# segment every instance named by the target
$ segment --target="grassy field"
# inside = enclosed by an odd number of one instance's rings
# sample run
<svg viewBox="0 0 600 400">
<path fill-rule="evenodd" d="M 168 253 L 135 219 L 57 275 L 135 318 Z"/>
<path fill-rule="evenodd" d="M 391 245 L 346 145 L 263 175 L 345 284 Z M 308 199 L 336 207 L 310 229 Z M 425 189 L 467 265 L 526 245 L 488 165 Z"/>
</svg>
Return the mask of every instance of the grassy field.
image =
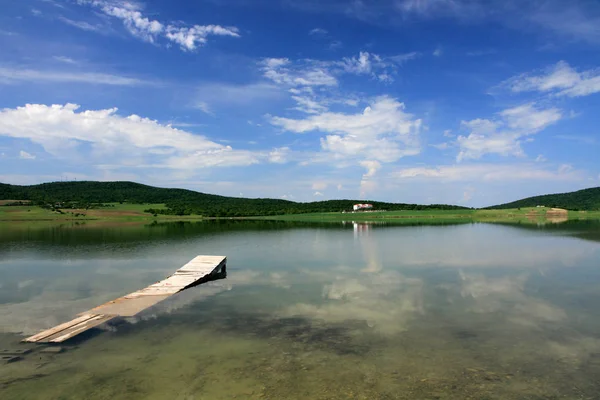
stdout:
<svg viewBox="0 0 600 400">
<path fill-rule="evenodd" d="M 237 218 L 236 219 L 293 221 L 312 222 L 331 222 L 354 221 L 361 222 L 374 221 L 384 221 L 398 223 L 424 223 L 431 222 L 435 223 L 470 222 L 521 222 L 526 223 L 563 222 L 569 219 L 600 219 L 600 211 L 585 212 L 558 210 L 542 207 L 500 210 L 447 210 L 368 212 L 290 214 L 289 215 Z M 80 209 L 65 209 L 60 212 L 45 209 L 35 206 L 0 206 L 0 222 L 69 221 L 108 221 L 131 222 L 181 220 L 200 220 L 203 216 L 195 215 L 188 216 L 160 215 L 154 216 L 143 211 L 150 208 L 157 209 L 165 208 L 164 204 L 146 204 L 112 203 L 107 207 L 86 210 Z"/>
<path fill-rule="evenodd" d="M 382 212 L 333 213 L 298 214 L 262 217 L 255 217 L 251 219 L 266 219 L 270 220 L 318 222 L 354 221 L 358 222 L 375 221 L 384 221 L 398 223 L 409 223 L 432 222 L 436 223 L 453 222 L 515 222 L 528 223 L 563 222 L 570 219 L 600 219 L 600 211 L 588 212 L 577 212 L 541 207 L 531 208 L 496 210 L 462 210 L 404 211 Z"/>
<path fill-rule="evenodd" d="M 35 206 L 0 206 L 0 222 L 52 221 L 69 221 L 104 220 L 109 221 L 113 220 L 126 221 L 161 220 L 197 220 L 203 217 L 196 215 L 189 216 L 157 215 L 156 217 L 149 213 L 143 211 L 149 208 L 158 209 L 165 208 L 164 204 L 148 204 L 108 203 L 109 207 L 85 210 L 86 209 L 63 209 L 59 212 L 50 210 Z"/>
</svg>

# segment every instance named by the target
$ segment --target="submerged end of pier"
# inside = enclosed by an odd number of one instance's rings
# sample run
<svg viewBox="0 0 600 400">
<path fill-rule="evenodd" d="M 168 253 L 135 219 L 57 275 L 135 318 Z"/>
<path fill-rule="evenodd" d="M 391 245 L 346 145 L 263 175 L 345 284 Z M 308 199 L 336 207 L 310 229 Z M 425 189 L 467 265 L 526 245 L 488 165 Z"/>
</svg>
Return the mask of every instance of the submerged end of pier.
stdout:
<svg viewBox="0 0 600 400">
<path fill-rule="evenodd" d="M 74 319 L 24 339 L 23 342 L 38 343 L 61 343 L 90 329 L 117 317 L 128 317 L 133 316 L 146 309 L 185 289 L 222 277 L 226 274 L 226 256 L 213 256 L 201 255 L 196 257 L 170 276 L 145 288 L 108 302 L 85 312 L 81 313 Z"/>
</svg>

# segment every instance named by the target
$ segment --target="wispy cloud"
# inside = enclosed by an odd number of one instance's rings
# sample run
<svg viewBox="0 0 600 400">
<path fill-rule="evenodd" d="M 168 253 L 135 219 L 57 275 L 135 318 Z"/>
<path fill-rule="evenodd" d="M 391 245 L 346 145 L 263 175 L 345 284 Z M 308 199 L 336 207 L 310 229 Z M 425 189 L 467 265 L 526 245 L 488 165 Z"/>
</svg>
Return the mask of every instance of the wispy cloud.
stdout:
<svg viewBox="0 0 600 400">
<path fill-rule="evenodd" d="M 303 86 L 334 86 L 338 84 L 337 79 L 325 68 L 305 63 L 299 65 L 292 63 L 288 58 L 266 58 L 261 63 L 261 68 L 265 77 L 278 84 L 284 84 L 292 87 Z"/>
<path fill-rule="evenodd" d="M 398 179 L 417 179 L 447 181 L 453 182 L 460 181 L 504 181 L 527 180 L 543 180 L 547 181 L 560 180 L 578 180 L 583 179 L 583 173 L 567 167 L 563 166 L 553 170 L 548 168 L 544 168 L 538 165 L 525 163 L 517 164 L 480 164 L 458 165 L 448 165 L 433 167 L 416 167 L 400 169 L 391 173 L 391 176 Z"/>
<path fill-rule="evenodd" d="M 322 28 L 315 28 L 309 31 L 309 35 L 315 35 L 320 36 L 329 34 L 328 33 L 328 31 Z"/>
<path fill-rule="evenodd" d="M 77 83 L 83 83 L 105 85 L 128 86 L 151 85 L 156 83 L 136 78 L 102 73 L 58 71 L 44 70 L 46 71 L 29 69 L 8 67 L 0 67 L 0 83 L 10 84 L 20 82 L 54 82 Z"/>
<path fill-rule="evenodd" d="M 58 19 L 64 23 L 82 30 L 87 31 L 100 33 L 105 34 L 107 33 L 107 28 L 101 25 L 94 25 L 88 22 L 75 20 L 70 19 L 63 16 L 59 16 Z"/>
<path fill-rule="evenodd" d="M 565 140 L 579 143 L 589 145 L 594 145 L 599 144 L 598 140 L 594 137 L 590 136 L 572 135 L 555 135 L 554 137 L 561 140 Z"/>
<path fill-rule="evenodd" d="M 218 82 L 203 83 L 197 87 L 195 95 L 191 105 L 211 115 L 216 112 L 218 108 L 231 106 L 246 107 L 258 104 L 270 104 L 285 97 L 285 90 L 272 83 L 266 82 L 259 82 L 239 85 L 235 84 Z"/>
<path fill-rule="evenodd" d="M 63 56 L 53 56 L 53 59 L 60 62 L 73 65 L 78 63 L 77 61 L 69 57 Z"/>
<path fill-rule="evenodd" d="M 234 27 L 226 27 L 218 25 L 198 25 L 188 26 L 172 23 L 165 23 L 151 19 L 143 15 L 138 4 L 129 1 L 89 0 L 78 0 L 79 3 L 89 5 L 99 10 L 106 15 L 121 20 L 126 29 L 134 36 L 151 43 L 155 43 L 158 38 L 164 38 L 171 42 L 178 44 L 183 51 L 192 51 L 206 44 L 209 36 L 219 36 L 240 37 L 238 28 Z"/>
<path fill-rule="evenodd" d="M 410 53 L 401 54 L 389 57 L 390 59 L 399 65 L 402 65 L 411 60 L 413 60 L 423 55 L 419 52 L 408 52 Z"/>
<path fill-rule="evenodd" d="M 577 97 L 585 96 L 600 92 L 600 70 L 596 69 L 579 72 L 573 68 L 565 61 L 560 61 L 557 64 L 537 73 L 524 74 L 510 79 L 502 83 L 499 88 L 508 88 L 514 92 L 536 91 L 541 92 L 551 93 L 558 96 Z"/>
<path fill-rule="evenodd" d="M 462 121 L 461 126 L 470 132 L 467 136 L 458 136 L 457 141 L 460 151 L 457 157 L 457 161 L 468 159 L 477 159 L 487 154 L 496 154 L 504 156 L 520 156 L 524 154 L 521 145 L 523 137 L 534 134 L 559 121 L 562 117 L 561 111 L 556 108 L 539 109 L 532 103 L 505 110 L 499 113 L 499 118 L 493 120 L 485 119 L 477 119 L 469 121 Z"/>
</svg>

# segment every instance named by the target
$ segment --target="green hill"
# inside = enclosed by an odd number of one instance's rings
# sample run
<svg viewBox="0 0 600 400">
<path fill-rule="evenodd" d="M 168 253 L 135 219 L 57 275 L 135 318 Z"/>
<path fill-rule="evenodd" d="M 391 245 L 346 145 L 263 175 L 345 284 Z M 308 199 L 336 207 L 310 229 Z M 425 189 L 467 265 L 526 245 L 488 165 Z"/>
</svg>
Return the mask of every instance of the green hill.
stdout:
<svg viewBox="0 0 600 400">
<path fill-rule="evenodd" d="M 446 205 L 424 205 L 397 203 L 389 203 L 365 200 L 336 200 L 302 203 L 278 199 L 253 199 L 221 196 L 180 189 L 159 188 L 131 182 L 107 182 L 79 181 L 77 182 L 55 182 L 29 186 L 23 186 L 0 184 L 0 200 L 30 200 L 40 205 L 61 202 L 73 202 L 90 204 L 99 203 L 127 202 L 132 203 L 165 203 L 169 209 L 166 213 L 179 215 L 194 214 L 209 216 L 250 216 L 343 211 L 352 209 L 352 205 L 361 202 L 372 203 L 377 210 L 419 210 L 442 209 L 465 209 L 465 207 Z M 155 210 L 160 213 L 166 212 Z"/>
<path fill-rule="evenodd" d="M 509 203 L 488 207 L 488 209 L 502 209 L 528 207 L 535 207 L 539 205 L 549 207 L 563 208 L 570 210 L 585 210 L 589 211 L 596 210 L 600 210 L 600 187 L 597 187 L 566 193 L 542 195 L 527 198 Z"/>
</svg>

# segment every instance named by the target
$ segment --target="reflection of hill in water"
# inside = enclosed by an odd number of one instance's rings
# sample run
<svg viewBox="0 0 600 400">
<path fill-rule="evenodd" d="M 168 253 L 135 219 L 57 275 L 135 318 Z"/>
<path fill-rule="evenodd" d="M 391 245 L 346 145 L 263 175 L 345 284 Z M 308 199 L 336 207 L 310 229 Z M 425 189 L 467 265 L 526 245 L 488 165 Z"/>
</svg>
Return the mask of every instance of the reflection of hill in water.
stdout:
<svg viewBox="0 0 600 400">
<path fill-rule="evenodd" d="M 104 245 L 119 243 L 121 250 L 129 250 L 140 249 L 158 242 L 176 242 L 198 238 L 238 232 L 249 232 L 264 233 L 290 229 L 308 229 L 353 230 L 353 223 L 332 223 L 284 221 L 250 220 L 212 220 L 197 222 L 174 222 L 143 224 L 117 224 L 105 225 L 94 223 L 79 223 L 55 225 L 17 225 L 0 230 L 0 254 L 14 250 L 34 247 L 36 251 L 42 251 L 59 247 L 69 247 L 68 251 L 104 252 Z M 396 227 L 403 227 L 408 228 L 413 226 L 432 225 L 438 226 L 453 225 L 448 223 L 434 224 L 422 223 L 410 224 L 376 223 L 376 229 Z"/>
<path fill-rule="evenodd" d="M 55 225 L 20 225 L 12 227 L 5 226 L 0 232 L 0 257 L 15 251 L 34 250 L 52 258 L 54 254 L 62 258 L 65 253 L 76 255 L 114 257 L 114 245 L 118 243 L 119 253 L 142 251 L 155 246 L 214 237 L 224 234 L 251 233 L 264 234 L 293 229 L 345 230 L 350 231 L 355 230 L 356 225 L 351 222 L 344 223 L 249 220 L 213 220 L 201 222 L 177 222 L 142 224 L 103 225 L 82 223 Z M 498 225 L 523 230 L 575 237 L 587 240 L 600 241 L 600 221 L 569 221 L 558 224 L 537 225 L 526 223 L 494 223 Z M 379 222 L 375 223 L 360 223 L 361 226 L 368 225 L 368 229 L 380 231 L 385 229 L 402 230 L 431 226 L 440 227 L 469 224 L 472 222 L 442 223 L 409 223 Z"/>
<path fill-rule="evenodd" d="M 560 221 L 560 223 L 533 224 L 516 222 L 517 223 L 494 223 L 494 224 L 512 228 L 534 232 L 541 232 L 561 236 L 569 236 L 586 240 L 596 241 L 600 241 L 600 220 L 569 220 L 567 221 Z"/>
</svg>

